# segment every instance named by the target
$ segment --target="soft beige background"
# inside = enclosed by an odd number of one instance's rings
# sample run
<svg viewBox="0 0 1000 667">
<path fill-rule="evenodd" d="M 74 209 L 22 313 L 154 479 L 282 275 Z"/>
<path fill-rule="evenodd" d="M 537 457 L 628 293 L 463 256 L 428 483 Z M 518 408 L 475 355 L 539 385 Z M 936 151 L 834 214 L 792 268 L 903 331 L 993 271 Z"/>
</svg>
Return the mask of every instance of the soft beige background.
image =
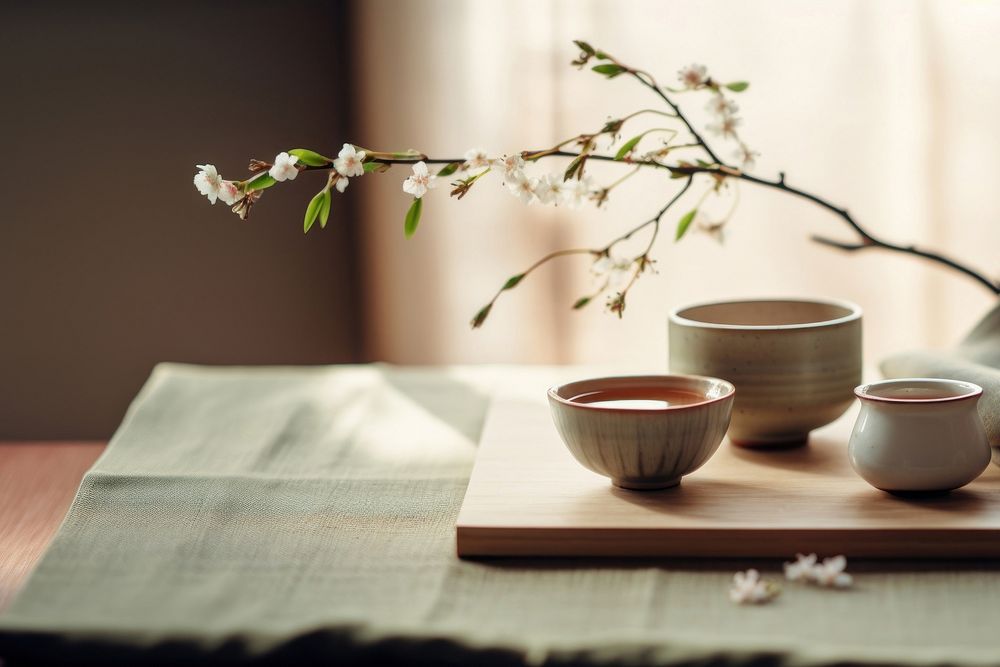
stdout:
<svg viewBox="0 0 1000 667">
<path fill-rule="evenodd" d="M 543 147 L 657 100 L 624 78 L 610 82 L 567 66 L 581 37 L 669 81 L 688 62 L 703 62 L 723 80 L 747 79 L 753 86 L 739 98 L 746 141 L 763 153 L 756 173 L 770 177 L 784 169 L 789 182 L 843 204 L 876 234 L 952 253 L 993 276 L 999 274 L 1000 206 L 996 193 L 1000 166 L 1000 69 L 1000 3 L 996 2 L 553 2 L 407 2 L 376 0 L 358 5 L 355 62 L 362 75 L 357 103 L 363 125 L 358 143 L 393 148 L 415 147 L 434 155 L 457 156 L 473 145 L 497 152 Z M 626 319 L 619 321 L 596 304 L 577 314 L 568 305 L 591 286 L 586 259 L 569 259 L 536 275 L 501 300 L 483 331 L 471 332 L 466 322 L 503 280 L 549 250 L 582 242 L 598 245 L 656 211 L 674 185 L 653 174 L 632 179 L 603 212 L 526 207 L 492 181 L 458 202 L 443 187 L 427 197 L 421 230 L 410 242 L 401 237 L 402 219 L 409 200 L 399 189 L 406 170 L 397 168 L 359 188 L 368 209 L 363 264 L 370 291 L 368 354 L 397 362 L 482 361 L 625 362 L 664 367 L 667 312 L 671 307 L 703 299 L 768 295 L 822 295 L 856 300 L 866 310 L 866 352 L 872 360 L 902 348 L 950 346 L 995 300 L 970 280 L 910 258 L 871 251 L 849 256 L 808 242 L 812 232 L 853 240 L 839 219 L 808 203 L 744 183 L 741 203 L 725 248 L 700 235 L 674 245 L 666 232 L 657 247 L 660 275 L 644 278 L 631 294 Z M 705 99 L 684 97 L 679 100 L 700 119 Z M 732 148 L 716 143 L 727 158 Z"/>
</svg>

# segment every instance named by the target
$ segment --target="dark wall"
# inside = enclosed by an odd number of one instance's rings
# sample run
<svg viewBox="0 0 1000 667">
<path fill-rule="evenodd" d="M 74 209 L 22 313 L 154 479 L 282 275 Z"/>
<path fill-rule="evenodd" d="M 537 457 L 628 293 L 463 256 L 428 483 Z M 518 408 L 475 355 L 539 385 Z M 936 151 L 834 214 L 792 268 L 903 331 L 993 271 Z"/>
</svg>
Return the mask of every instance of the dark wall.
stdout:
<svg viewBox="0 0 1000 667">
<path fill-rule="evenodd" d="M 350 197 L 337 198 L 328 229 L 302 236 L 303 207 L 321 184 L 318 173 L 269 190 L 246 223 L 220 203 L 212 207 L 192 186 L 196 163 L 214 162 L 225 177 L 243 178 L 249 156 L 270 160 L 278 150 L 301 146 L 334 149 L 348 134 L 347 8 L 340 2 L 45 2 L 0 4 L 0 414 L 0 439 L 97 438 L 108 437 L 155 362 L 167 360 L 220 364 L 290 364 L 357 360 L 360 353 L 359 306 Z"/>
</svg>

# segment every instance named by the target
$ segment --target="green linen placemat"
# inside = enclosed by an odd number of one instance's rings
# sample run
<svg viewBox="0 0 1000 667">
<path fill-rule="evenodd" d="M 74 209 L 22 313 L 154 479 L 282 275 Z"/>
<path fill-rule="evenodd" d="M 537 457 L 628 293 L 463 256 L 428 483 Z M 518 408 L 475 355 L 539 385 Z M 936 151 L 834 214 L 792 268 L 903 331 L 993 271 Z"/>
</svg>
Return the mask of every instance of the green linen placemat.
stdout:
<svg viewBox="0 0 1000 667">
<path fill-rule="evenodd" d="M 162 364 L 152 375 L 105 453 L 88 472 L 64 524 L 24 590 L 0 622 L 0 657 L 44 664 L 139 659 L 146 663 L 265 660 L 285 665 L 328 657 L 335 663 L 592 664 L 988 664 L 1000 661 L 1000 573 L 991 564 L 855 566 L 856 588 L 845 593 L 789 586 L 776 603 L 761 607 L 735 607 L 726 596 L 733 571 L 756 563 L 540 561 L 461 562 L 455 557 L 454 527 L 490 395 L 499 382 L 539 393 L 555 376 L 574 377 L 580 370 L 492 368 L 408 369 L 378 366 L 295 369 L 225 369 Z M 774 577 L 780 564 L 764 563 Z"/>
</svg>

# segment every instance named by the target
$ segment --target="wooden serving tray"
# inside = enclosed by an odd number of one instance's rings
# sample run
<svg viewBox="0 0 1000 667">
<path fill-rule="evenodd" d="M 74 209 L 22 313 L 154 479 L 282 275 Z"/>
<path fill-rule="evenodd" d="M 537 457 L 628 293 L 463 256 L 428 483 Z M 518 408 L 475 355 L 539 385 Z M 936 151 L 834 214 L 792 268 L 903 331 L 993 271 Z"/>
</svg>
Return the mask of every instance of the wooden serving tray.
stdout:
<svg viewBox="0 0 1000 667">
<path fill-rule="evenodd" d="M 457 522 L 457 550 L 460 557 L 515 556 L 564 556 L 791 557 L 796 553 L 845 554 L 849 557 L 939 558 L 1000 557 L 1000 469 L 993 465 L 971 485 L 947 494 L 918 498 L 901 498 L 873 489 L 852 471 L 847 456 L 847 443 L 857 411 L 853 409 L 832 425 L 814 432 L 808 446 L 784 450 L 749 450 L 724 442 L 711 460 L 673 489 L 645 493 L 614 488 L 607 479 L 581 467 L 561 442 L 544 401 L 501 396 L 493 402 L 485 424 L 477 459 Z"/>
</svg>

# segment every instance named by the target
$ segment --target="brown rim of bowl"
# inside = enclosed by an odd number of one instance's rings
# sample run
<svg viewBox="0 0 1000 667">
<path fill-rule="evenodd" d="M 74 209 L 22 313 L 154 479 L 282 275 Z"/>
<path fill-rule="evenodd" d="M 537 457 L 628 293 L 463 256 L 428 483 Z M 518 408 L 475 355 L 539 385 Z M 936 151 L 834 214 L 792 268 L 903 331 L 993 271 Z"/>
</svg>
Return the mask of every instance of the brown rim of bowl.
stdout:
<svg viewBox="0 0 1000 667">
<path fill-rule="evenodd" d="M 550 387 L 547 391 L 547 397 L 559 403 L 573 408 L 605 412 L 619 412 L 631 414 L 657 414 L 695 408 L 726 400 L 735 396 L 736 388 L 732 383 L 723 379 L 709 376 L 682 374 L 664 374 L 660 375 L 613 376 L 587 378 Z M 694 403 L 690 403 L 659 408 L 614 408 L 574 402 L 559 395 L 558 391 L 572 384 L 599 382 L 614 380 L 633 380 L 637 382 L 671 380 L 669 379 L 694 380 L 716 383 L 722 386 L 727 391 L 722 396 L 710 398 Z"/>
<path fill-rule="evenodd" d="M 900 404 L 928 404 L 956 402 L 980 397 L 983 393 L 982 387 L 970 382 L 945 378 L 900 378 L 879 381 L 860 385 L 854 389 L 855 395 L 861 400 L 885 403 Z M 915 385 L 928 384 L 935 383 L 957 386 L 967 389 L 966 393 L 949 396 L 930 398 L 896 398 L 881 396 L 870 393 L 870 389 L 895 385 L 901 388 L 911 388 Z"/>
<path fill-rule="evenodd" d="M 746 331 L 781 330 L 793 330 L 836 326 L 861 319 L 863 312 L 860 306 L 846 300 L 832 299 L 818 299 L 787 297 L 763 297 L 748 299 L 728 299 L 700 302 L 675 308 L 669 313 L 669 321 L 686 326 L 724 330 Z M 749 325 L 714 323 L 684 317 L 681 312 L 703 307 L 736 304 L 761 303 L 766 302 L 788 302 L 813 304 L 839 307 L 848 310 L 848 314 L 837 318 L 803 323 L 767 325 Z"/>
</svg>

